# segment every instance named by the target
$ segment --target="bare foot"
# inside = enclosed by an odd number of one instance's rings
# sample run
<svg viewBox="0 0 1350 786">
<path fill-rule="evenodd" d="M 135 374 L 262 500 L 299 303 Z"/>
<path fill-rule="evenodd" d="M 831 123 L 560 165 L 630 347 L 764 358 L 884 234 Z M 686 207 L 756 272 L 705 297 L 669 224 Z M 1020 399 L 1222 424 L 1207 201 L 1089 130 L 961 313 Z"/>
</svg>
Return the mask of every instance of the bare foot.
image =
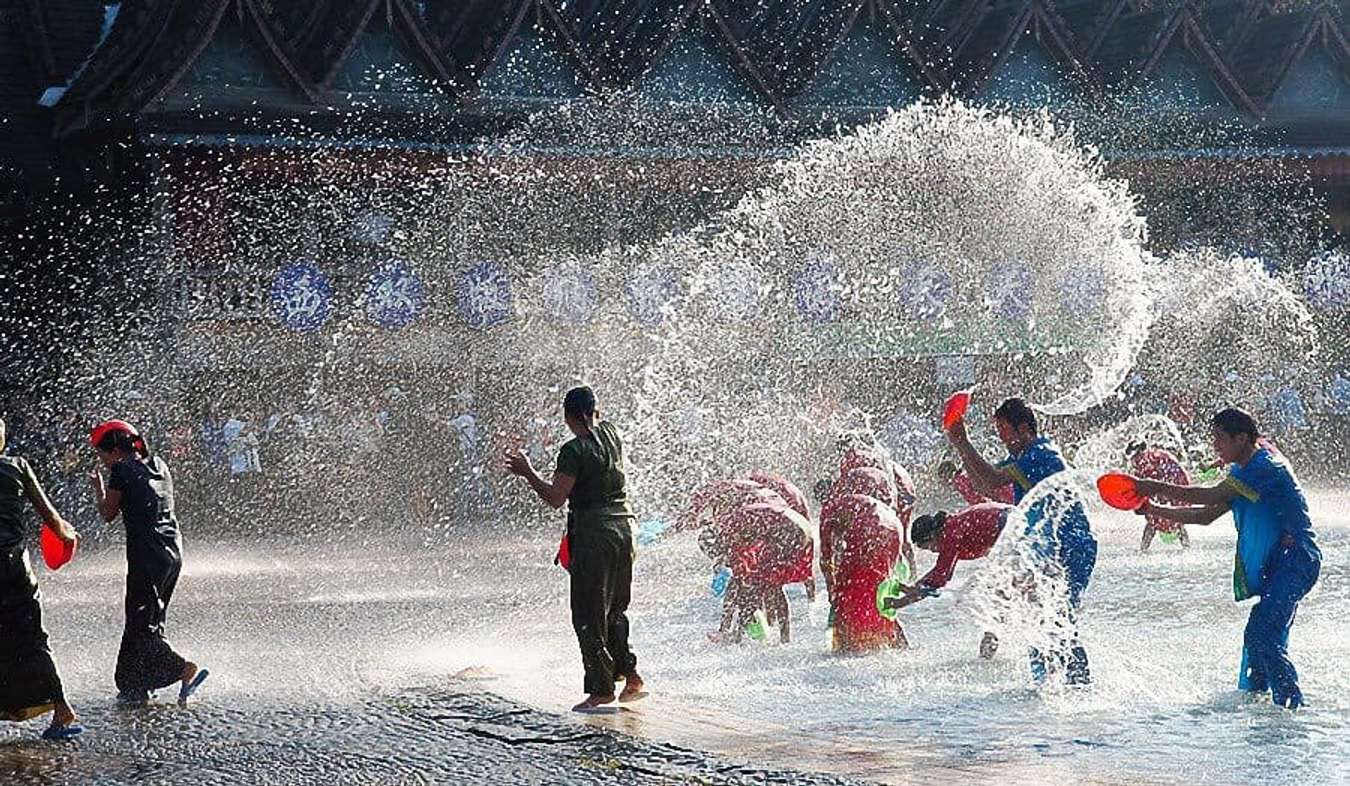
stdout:
<svg viewBox="0 0 1350 786">
<path fill-rule="evenodd" d="M 198 665 L 192 662 L 186 662 L 182 673 L 181 680 L 183 687 L 189 686 L 195 677 L 198 671 Z"/>
<path fill-rule="evenodd" d="M 585 700 L 572 707 L 572 712 L 587 712 L 612 703 L 615 701 L 615 695 L 612 693 L 605 695 L 589 694 Z"/>
<path fill-rule="evenodd" d="M 624 687 L 618 697 L 618 701 L 622 703 L 627 703 L 637 701 L 646 697 L 649 693 L 644 690 L 645 684 L 642 678 L 635 671 L 626 676 Z"/>
</svg>

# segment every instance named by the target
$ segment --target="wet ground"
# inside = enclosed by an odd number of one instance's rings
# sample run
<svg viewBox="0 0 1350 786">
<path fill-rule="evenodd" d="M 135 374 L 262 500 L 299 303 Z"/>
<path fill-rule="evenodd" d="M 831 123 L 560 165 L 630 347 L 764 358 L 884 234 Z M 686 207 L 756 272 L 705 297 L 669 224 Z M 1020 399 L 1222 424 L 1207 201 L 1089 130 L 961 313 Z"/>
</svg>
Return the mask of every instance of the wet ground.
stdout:
<svg viewBox="0 0 1350 786">
<path fill-rule="evenodd" d="M 1097 683 L 1087 691 L 1036 691 L 1028 683 L 1024 654 L 1012 643 L 992 662 L 973 657 L 981 628 L 961 607 L 959 588 L 906 614 L 913 651 L 844 659 L 824 652 L 825 605 L 790 592 L 796 636 L 791 644 L 712 645 L 702 635 L 717 623 L 718 601 L 708 594 L 709 573 L 690 535 L 660 542 L 642 551 L 635 580 L 634 639 L 654 696 L 634 709 L 586 719 L 565 712 L 581 693 L 581 673 L 568 621 L 564 574 L 550 563 L 556 532 L 457 532 L 408 538 L 381 534 L 303 542 L 263 535 L 249 542 L 209 543 L 189 532 L 186 568 L 168 617 L 170 638 L 183 653 L 210 666 L 214 674 L 187 710 L 164 703 L 139 712 L 113 708 L 112 670 L 121 626 L 122 556 L 116 548 L 85 553 L 56 575 L 41 571 L 48 627 L 67 688 L 90 730 L 78 741 L 60 746 L 37 742 L 41 722 L 0 726 L 0 783 L 429 783 L 838 782 L 834 778 L 907 784 L 957 779 L 964 783 L 1264 783 L 1288 786 L 1342 782 L 1350 750 L 1350 648 L 1343 609 L 1350 599 L 1348 503 L 1342 493 L 1315 503 L 1325 561 L 1322 582 L 1301 607 L 1291 646 L 1312 706 L 1296 714 L 1249 702 L 1232 690 L 1246 607 L 1231 601 L 1232 528 L 1224 523 L 1198 534 L 1189 554 L 1159 545 L 1140 556 L 1132 517 L 1093 519 L 1104 545 L 1082 624 Z"/>
<path fill-rule="evenodd" d="M 569 784 L 764 783 L 843 784 L 851 782 L 830 776 L 735 764 L 707 754 L 630 736 L 548 714 L 488 694 L 457 692 L 453 686 L 372 695 L 361 701 L 233 706 L 229 702 L 205 700 L 184 710 L 167 703 L 138 711 L 118 710 L 98 702 L 85 708 L 84 717 L 91 730 L 77 741 L 60 744 L 42 743 L 29 734 L 9 734 L 0 745 L 0 782 L 20 784 L 317 784 Z"/>
</svg>

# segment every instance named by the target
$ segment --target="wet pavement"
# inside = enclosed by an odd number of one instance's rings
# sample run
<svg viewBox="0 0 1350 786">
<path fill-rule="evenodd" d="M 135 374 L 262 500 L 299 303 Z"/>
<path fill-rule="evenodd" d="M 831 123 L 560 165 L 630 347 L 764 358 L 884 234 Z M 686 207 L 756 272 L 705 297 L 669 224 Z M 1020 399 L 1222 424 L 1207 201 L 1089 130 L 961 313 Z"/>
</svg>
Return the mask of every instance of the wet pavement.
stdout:
<svg viewBox="0 0 1350 786">
<path fill-rule="evenodd" d="M 750 767 L 671 745 L 649 741 L 531 709 L 492 695 L 444 687 L 377 695 L 351 704 L 297 704 L 247 707 L 202 701 L 185 709 L 165 703 L 134 711 L 96 704 L 82 710 L 90 731 L 75 741 L 51 744 L 36 739 L 37 723 L 21 735 L 11 731 L 0 744 L 0 782 L 19 784 L 317 784 L 515 784 L 752 783 L 845 784 L 851 781 L 806 773 Z"/>
<path fill-rule="evenodd" d="M 1300 610 L 1295 654 L 1314 706 L 1296 716 L 1234 696 L 1231 686 L 1246 608 L 1230 601 L 1231 533 L 1199 533 L 1192 551 L 1138 555 L 1136 523 L 1125 516 L 1103 522 L 1103 551 L 1086 628 L 1098 683 L 1086 693 L 1040 693 L 1028 687 L 1024 657 L 1014 646 L 991 662 L 972 655 L 981 630 L 957 605 L 940 599 L 906 618 L 914 651 L 861 658 L 835 658 L 824 651 L 825 603 L 808 604 L 793 587 L 794 642 L 719 648 L 702 635 L 718 620 L 718 601 L 708 593 L 708 570 L 692 538 L 678 538 L 644 549 L 635 571 L 634 641 L 653 696 L 632 709 L 586 718 L 566 712 L 581 695 L 581 668 L 569 622 L 565 573 L 551 564 L 557 533 L 521 529 L 443 533 L 433 537 L 332 533 L 322 540 L 261 536 L 209 542 L 188 532 L 185 569 L 168 615 L 168 637 L 183 654 L 212 668 L 212 675 L 188 709 L 165 703 L 137 711 L 114 708 L 113 668 L 122 622 L 123 557 L 118 547 L 85 550 L 58 574 L 39 569 L 47 627 L 66 688 L 89 730 L 79 741 L 57 745 L 37 740 L 45 720 L 0 725 L 0 784 L 64 784 L 707 783 L 1222 784 L 1254 781 L 1290 786 L 1341 781 L 1350 711 L 1343 624 L 1350 529 L 1340 517 L 1318 536 L 1327 559 L 1322 583 Z M 1134 591 L 1141 581 L 1159 591 L 1145 597 Z"/>
</svg>

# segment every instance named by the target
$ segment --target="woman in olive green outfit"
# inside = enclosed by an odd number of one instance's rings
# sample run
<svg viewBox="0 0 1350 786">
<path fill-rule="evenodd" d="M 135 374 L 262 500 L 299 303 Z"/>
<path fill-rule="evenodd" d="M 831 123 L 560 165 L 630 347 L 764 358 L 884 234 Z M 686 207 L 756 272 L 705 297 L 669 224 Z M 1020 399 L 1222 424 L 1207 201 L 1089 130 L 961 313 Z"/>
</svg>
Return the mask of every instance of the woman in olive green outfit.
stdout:
<svg viewBox="0 0 1350 786">
<path fill-rule="evenodd" d="M 554 509 L 568 503 L 567 537 L 569 541 L 572 621 L 581 648 L 587 698 L 572 709 L 584 713 L 615 701 L 614 683 L 623 678 L 625 686 L 617 698 L 620 702 L 636 701 L 646 695 L 636 668 L 637 659 L 629 647 L 629 625 L 626 613 L 631 594 L 633 556 L 632 513 L 627 502 L 621 440 L 615 427 L 607 421 L 596 421 L 596 398 L 590 387 L 577 387 L 567 392 L 563 405 L 566 424 L 575 436 L 561 447 L 552 483 L 543 481 L 519 449 L 507 453 L 507 470 L 524 478 L 537 494 Z"/>
</svg>

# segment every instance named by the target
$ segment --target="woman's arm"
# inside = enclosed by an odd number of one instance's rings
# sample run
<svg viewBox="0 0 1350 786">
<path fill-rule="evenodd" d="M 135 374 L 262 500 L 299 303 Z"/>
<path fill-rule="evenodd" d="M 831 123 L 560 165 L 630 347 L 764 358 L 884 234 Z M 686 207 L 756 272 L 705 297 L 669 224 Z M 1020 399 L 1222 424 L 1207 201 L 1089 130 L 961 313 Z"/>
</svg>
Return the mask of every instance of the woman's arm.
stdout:
<svg viewBox="0 0 1350 786">
<path fill-rule="evenodd" d="M 121 491 L 117 489 L 110 489 L 106 487 L 102 475 L 96 467 L 90 474 L 91 487 L 94 495 L 96 508 L 105 522 L 111 522 L 117 518 L 120 508 Z"/>
<path fill-rule="evenodd" d="M 993 466 L 980 455 L 968 438 L 963 421 L 959 421 L 946 431 L 948 438 L 960 457 L 967 477 L 978 490 L 991 499 L 995 498 L 1001 488 L 1015 481 L 1006 471 Z"/>
<path fill-rule="evenodd" d="M 1186 524 L 1203 525 L 1208 525 L 1229 511 L 1230 507 L 1227 503 L 1186 507 L 1178 507 L 1159 505 L 1147 501 L 1135 513 L 1146 516 L 1151 515 Z"/>
<path fill-rule="evenodd" d="M 1160 497 L 1192 505 L 1209 506 L 1221 505 L 1226 510 L 1229 504 L 1240 493 L 1233 485 L 1226 483 L 1210 486 L 1183 486 L 1142 478 L 1134 478 L 1139 495 L 1147 497 Z"/>
<path fill-rule="evenodd" d="M 26 495 L 44 523 L 49 525 L 57 537 L 65 543 L 72 543 L 78 538 L 78 534 L 74 529 L 56 510 L 35 476 L 30 471 L 24 475 L 24 485 Z"/>
<path fill-rule="evenodd" d="M 575 485 L 575 477 L 561 473 L 555 473 L 551 483 L 543 480 L 534 469 L 527 458 L 519 449 L 508 451 L 506 459 L 508 471 L 523 478 L 543 501 L 554 509 L 562 508 Z"/>
</svg>

